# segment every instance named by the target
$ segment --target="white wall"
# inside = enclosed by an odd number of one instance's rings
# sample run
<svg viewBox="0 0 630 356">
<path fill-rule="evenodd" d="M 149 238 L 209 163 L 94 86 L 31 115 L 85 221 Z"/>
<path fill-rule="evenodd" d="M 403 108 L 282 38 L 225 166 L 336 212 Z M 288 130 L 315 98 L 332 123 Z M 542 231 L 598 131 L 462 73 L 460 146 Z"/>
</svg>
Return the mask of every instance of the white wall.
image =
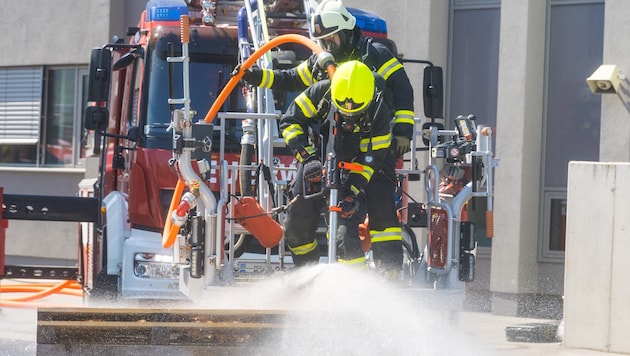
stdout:
<svg viewBox="0 0 630 356">
<path fill-rule="evenodd" d="M 630 329 L 630 309 L 627 304 L 630 293 L 630 260 L 627 255 L 630 250 L 630 186 L 630 163 L 570 162 L 568 181 L 566 257 L 565 267 L 564 346 L 572 348 L 584 348 L 611 352 L 630 353 L 630 339 L 627 334 Z"/>
<path fill-rule="evenodd" d="M 607 0 L 605 5 L 604 42 L 603 64 L 615 64 L 627 78 L 623 81 L 625 90 L 620 96 L 612 94 L 602 96 L 602 105 L 600 143 L 600 161 L 623 162 L 630 161 L 630 85 L 627 80 L 630 76 L 630 43 L 624 35 L 630 33 L 630 21 L 627 21 L 627 15 L 630 10 L 630 3 L 626 0 Z"/>
<path fill-rule="evenodd" d="M 123 34 L 124 7 L 120 6 L 125 0 L 101 0 L 79 1 L 53 0 L 31 0 L 27 1 L 2 1 L 2 21 L 0 21 L 0 33 L 4 33 L 0 38 L 0 45 L 4 55 L 0 56 L 0 66 L 72 64 L 87 64 L 91 48 L 99 46 L 110 41 L 113 34 Z"/>
</svg>

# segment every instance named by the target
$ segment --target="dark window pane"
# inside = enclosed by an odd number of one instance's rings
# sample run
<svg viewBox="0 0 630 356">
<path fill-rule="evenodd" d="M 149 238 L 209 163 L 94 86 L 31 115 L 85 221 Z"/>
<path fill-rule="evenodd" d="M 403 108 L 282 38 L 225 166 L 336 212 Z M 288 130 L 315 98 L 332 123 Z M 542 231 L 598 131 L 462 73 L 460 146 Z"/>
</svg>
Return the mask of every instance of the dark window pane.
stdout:
<svg viewBox="0 0 630 356">
<path fill-rule="evenodd" d="M 450 107 L 449 113 L 451 118 L 461 114 L 473 114 L 477 116 L 478 123 L 492 127 L 496 126 L 497 89 L 499 50 L 500 8 L 460 10 L 454 11 L 452 58 L 452 71 L 450 89 Z"/>
<path fill-rule="evenodd" d="M 72 164 L 73 158 L 73 147 L 75 100 L 76 73 L 75 69 L 49 70 L 48 100 L 47 111 L 46 136 L 46 154 L 45 163 L 49 165 L 64 164 Z"/>
<path fill-rule="evenodd" d="M 585 5 L 564 5 L 551 7 L 551 29 L 550 33 L 547 108 L 545 174 L 545 187 L 566 187 L 567 182 L 568 162 L 572 160 L 586 160 L 597 161 L 599 156 L 599 141 L 601 97 L 591 93 L 586 83 L 586 78 L 602 63 L 604 18 L 604 4 L 587 4 Z"/>
<path fill-rule="evenodd" d="M 36 145 L 23 145 L 1 144 L 0 147 L 0 165 L 25 164 L 34 165 L 36 162 Z"/>
</svg>

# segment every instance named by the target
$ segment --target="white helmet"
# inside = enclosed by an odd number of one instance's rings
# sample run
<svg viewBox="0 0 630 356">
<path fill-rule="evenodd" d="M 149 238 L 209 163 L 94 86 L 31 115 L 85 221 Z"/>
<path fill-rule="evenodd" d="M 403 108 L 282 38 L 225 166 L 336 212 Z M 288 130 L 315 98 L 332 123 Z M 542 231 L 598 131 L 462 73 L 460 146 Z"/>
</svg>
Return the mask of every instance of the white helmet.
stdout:
<svg viewBox="0 0 630 356">
<path fill-rule="evenodd" d="M 315 39 L 321 39 L 329 36 L 343 30 L 353 30 L 356 23 L 356 19 L 345 7 L 340 0 L 323 0 L 318 6 L 311 19 L 311 23 Z"/>
</svg>

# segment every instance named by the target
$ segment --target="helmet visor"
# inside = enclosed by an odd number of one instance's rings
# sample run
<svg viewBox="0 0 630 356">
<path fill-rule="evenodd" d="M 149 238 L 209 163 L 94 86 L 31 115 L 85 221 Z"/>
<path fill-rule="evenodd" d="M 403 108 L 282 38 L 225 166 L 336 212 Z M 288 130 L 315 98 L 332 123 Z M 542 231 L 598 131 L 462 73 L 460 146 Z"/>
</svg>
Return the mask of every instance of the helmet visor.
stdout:
<svg viewBox="0 0 630 356">
<path fill-rule="evenodd" d="M 339 33 L 336 33 L 318 40 L 318 42 L 321 48 L 326 51 L 331 53 L 334 54 L 339 52 L 341 48 L 341 40 L 338 34 Z"/>
<path fill-rule="evenodd" d="M 363 102 L 356 102 L 351 98 L 347 98 L 341 100 L 333 99 L 335 108 L 342 116 L 347 117 L 358 117 L 362 115 L 365 111 L 369 105 L 369 101 Z"/>
</svg>

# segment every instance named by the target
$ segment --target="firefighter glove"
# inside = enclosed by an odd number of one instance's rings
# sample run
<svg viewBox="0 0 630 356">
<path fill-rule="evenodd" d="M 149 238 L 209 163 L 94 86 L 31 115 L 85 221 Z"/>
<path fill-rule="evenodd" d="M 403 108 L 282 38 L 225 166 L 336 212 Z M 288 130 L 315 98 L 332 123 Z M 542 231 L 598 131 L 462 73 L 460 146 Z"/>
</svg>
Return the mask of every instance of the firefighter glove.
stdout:
<svg viewBox="0 0 630 356">
<path fill-rule="evenodd" d="M 334 56 L 330 53 L 325 51 L 321 51 L 317 56 L 316 61 L 317 66 L 321 69 L 325 71 L 326 71 L 327 67 L 332 64 L 334 65 L 335 64 L 335 60 Z"/>
<path fill-rule="evenodd" d="M 393 140 L 394 147 L 394 151 L 397 157 L 401 157 L 406 153 L 410 151 L 410 142 L 411 140 L 405 136 L 395 136 Z"/>
<path fill-rule="evenodd" d="M 361 207 L 361 200 L 359 196 L 353 195 L 347 195 L 340 204 L 341 211 L 340 214 L 341 218 L 346 219 L 350 219 L 356 215 L 359 211 Z"/>
<path fill-rule="evenodd" d="M 322 163 L 316 155 L 312 155 L 304 161 L 303 166 L 303 173 L 305 186 L 304 187 L 304 195 L 310 195 L 315 194 L 321 192 L 322 188 L 322 169 L 323 171 Z"/>
<path fill-rule="evenodd" d="M 243 74 L 242 79 L 245 83 L 251 85 L 258 86 L 262 78 L 262 70 L 258 66 L 254 65 L 249 68 L 243 70 Z M 231 74 L 233 76 L 237 75 L 241 69 L 242 64 L 238 64 L 234 69 Z"/>
</svg>

